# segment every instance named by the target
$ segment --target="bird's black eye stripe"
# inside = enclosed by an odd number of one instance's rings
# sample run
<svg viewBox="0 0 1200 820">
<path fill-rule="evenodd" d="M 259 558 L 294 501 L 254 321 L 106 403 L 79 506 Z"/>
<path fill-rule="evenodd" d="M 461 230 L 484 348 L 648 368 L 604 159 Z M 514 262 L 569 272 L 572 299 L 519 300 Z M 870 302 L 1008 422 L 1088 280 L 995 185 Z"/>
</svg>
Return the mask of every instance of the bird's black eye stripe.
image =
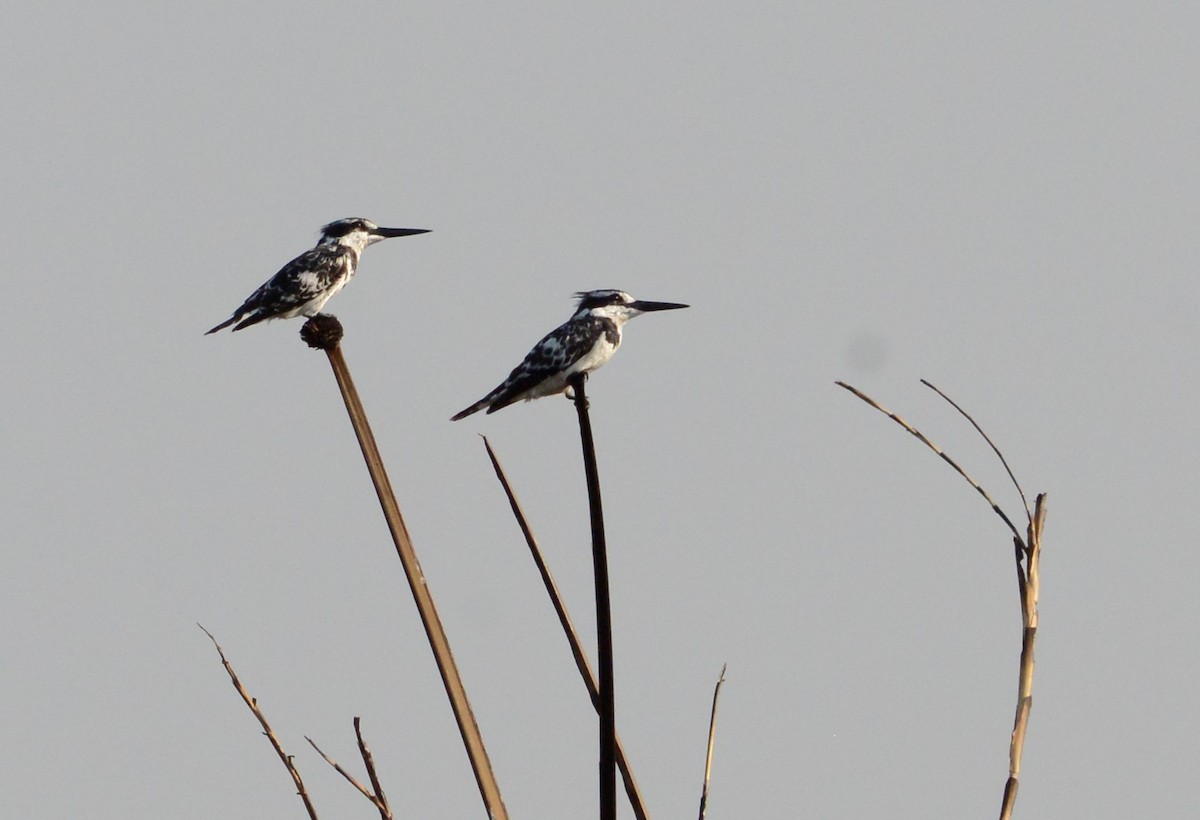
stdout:
<svg viewBox="0 0 1200 820">
<path fill-rule="evenodd" d="M 618 291 L 613 292 L 582 292 L 577 294 L 580 299 L 579 308 L 588 309 L 614 305 L 621 305 L 626 304 L 626 295 Z"/>
<path fill-rule="evenodd" d="M 356 230 L 361 230 L 366 228 L 362 220 L 356 219 L 342 220 L 328 225 L 323 229 L 323 233 L 330 238 L 341 238 Z"/>
</svg>

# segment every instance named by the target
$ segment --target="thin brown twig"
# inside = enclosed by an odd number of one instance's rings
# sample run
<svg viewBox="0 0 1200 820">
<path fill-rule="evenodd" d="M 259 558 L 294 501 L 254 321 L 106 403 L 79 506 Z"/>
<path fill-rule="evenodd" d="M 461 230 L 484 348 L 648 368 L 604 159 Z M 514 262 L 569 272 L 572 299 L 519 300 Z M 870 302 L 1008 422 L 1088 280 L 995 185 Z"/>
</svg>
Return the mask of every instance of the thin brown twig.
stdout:
<svg viewBox="0 0 1200 820">
<path fill-rule="evenodd" d="M 356 716 L 353 721 L 359 750 L 377 799 L 377 805 L 381 812 L 381 820 L 392 820 L 392 814 L 386 796 L 383 791 L 371 753 L 366 743 L 361 730 L 361 719 Z"/>
<path fill-rule="evenodd" d="M 1019 532 L 1010 519 L 991 497 L 984 488 L 950 457 L 922 433 L 899 416 L 856 388 L 844 382 L 836 381 L 837 385 L 852 393 L 868 404 L 886 415 L 917 438 L 946 462 L 957 472 L 982 496 L 1018 539 L 1021 537 Z"/>
<path fill-rule="evenodd" d="M 498 458 L 486 436 L 481 436 L 495 473 L 503 489 L 538 570 L 567 639 L 578 670 L 585 684 L 594 708 L 599 710 L 600 703 L 597 683 L 581 641 L 574 627 L 568 611 L 520 503 Z M 636 820 L 648 820 L 648 815 L 643 798 L 630 766 L 619 733 L 615 738 L 617 763 Z"/>
<path fill-rule="evenodd" d="M 378 780 L 373 761 L 362 737 L 360 726 L 360 718 L 354 717 L 354 725 L 360 751 L 367 769 L 374 792 L 368 789 L 348 771 L 328 755 L 309 736 L 305 738 L 321 757 L 339 773 L 380 811 L 381 820 L 393 820 L 393 815 Z"/>
<path fill-rule="evenodd" d="M 234 687 L 258 721 L 276 753 L 285 766 L 295 785 L 311 820 L 317 820 L 318 816 L 306 790 L 304 784 L 292 757 L 285 752 L 279 740 L 256 701 L 244 687 L 215 637 L 201 624 L 196 625 L 208 636 L 216 649 Z"/>
<path fill-rule="evenodd" d="M 724 664 L 714 689 L 711 712 L 702 792 L 699 809 L 699 820 L 705 820 L 707 801 L 715 740 L 715 730 L 719 693 L 725 681 L 725 674 L 728 664 Z"/>
<path fill-rule="evenodd" d="M 448 697 L 485 807 L 491 820 L 507 820 L 508 815 L 488 756 L 445 632 L 404 522 L 364 409 L 341 351 L 342 327 L 334 317 L 321 315 L 307 321 L 300 333 L 309 346 L 325 351 L 336 379 L 398 555 L 400 559 Z"/>
<path fill-rule="evenodd" d="M 367 788 L 339 763 L 323 751 L 310 736 L 305 736 L 306 740 L 323 759 L 340 774 L 357 790 L 377 807 L 382 810 L 379 802 L 374 794 Z"/>
<path fill-rule="evenodd" d="M 989 445 L 1004 467 L 1010 479 L 1020 496 L 1026 513 L 1027 521 L 1032 521 L 1032 514 L 1024 491 L 1003 454 L 991 439 L 970 414 L 965 411 L 961 406 L 929 381 L 921 378 L 922 383 L 936 393 L 947 402 L 966 419 Z"/>
</svg>

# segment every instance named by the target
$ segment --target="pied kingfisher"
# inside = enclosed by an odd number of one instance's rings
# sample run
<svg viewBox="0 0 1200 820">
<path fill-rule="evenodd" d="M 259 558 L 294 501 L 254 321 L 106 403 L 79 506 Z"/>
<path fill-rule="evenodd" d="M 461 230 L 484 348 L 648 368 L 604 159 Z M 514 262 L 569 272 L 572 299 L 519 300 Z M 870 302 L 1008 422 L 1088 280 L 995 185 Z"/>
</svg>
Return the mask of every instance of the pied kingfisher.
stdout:
<svg viewBox="0 0 1200 820">
<path fill-rule="evenodd" d="M 237 322 L 233 330 L 237 331 L 265 320 L 298 316 L 313 317 L 354 275 L 362 252 L 366 247 L 387 238 L 428 233 L 425 229 L 383 228 L 368 220 L 360 218 L 346 218 L 329 223 L 322 228 L 318 244 L 291 261 L 247 298 L 229 319 L 206 332 L 211 334 Z"/>
<path fill-rule="evenodd" d="M 628 320 L 645 312 L 687 308 L 684 304 L 636 300 L 626 292 L 608 289 L 576 293 L 578 305 L 572 318 L 544 337 L 502 383 L 482 399 L 452 417 L 453 421 L 460 420 L 486 407 L 489 414 L 521 400 L 527 401 L 568 391 L 570 378 L 577 374 L 588 374 L 605 364 L 613 355 L 621 343 L 622 327 Z"/>
</svg>

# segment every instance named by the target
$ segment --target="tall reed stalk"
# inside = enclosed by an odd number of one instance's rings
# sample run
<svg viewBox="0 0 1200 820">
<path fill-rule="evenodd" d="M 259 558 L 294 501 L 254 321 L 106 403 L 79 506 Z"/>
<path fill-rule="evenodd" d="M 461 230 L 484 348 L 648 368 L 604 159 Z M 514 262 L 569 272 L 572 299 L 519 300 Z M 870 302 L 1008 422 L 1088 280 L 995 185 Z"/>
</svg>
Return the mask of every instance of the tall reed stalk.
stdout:
<svg viewBox="0 0 1200 820">
<path fill-rule="evenodd" d="M 508 816 L 485 748 L 445 633 L 406 528 L 366 415 L 340 348 L 343 328 L 333 316 L 320 315 L 309 320 L 301 329 L 301 336 L 310 347 L 325 351 L 333 371 L 417 607 L 472 767 L 483 802 L 491 820 L 505 820 Z"/>
</svg>

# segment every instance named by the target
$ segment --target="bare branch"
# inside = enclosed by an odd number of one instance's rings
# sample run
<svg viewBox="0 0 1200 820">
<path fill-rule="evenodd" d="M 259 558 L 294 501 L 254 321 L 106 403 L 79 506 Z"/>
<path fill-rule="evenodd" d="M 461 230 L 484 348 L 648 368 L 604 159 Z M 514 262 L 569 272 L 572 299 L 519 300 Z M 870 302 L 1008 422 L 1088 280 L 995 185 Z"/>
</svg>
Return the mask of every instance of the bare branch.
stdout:
<svg viewBox="0 0 1200 820">
<path fill-rule="evenodd" d="M 1003 454 L 990 438 L 973 418 L 961 406 L 925 378 L 920 381 L 935 392 L 959 412 L 963 417 L 967 419 L 988 444 L 1000 460 L 1013 484 L 1020 496 L 1026 513 L 1027 520 L 1032 521 L 1032 516 L 1026 496 Z"/>
<path fill-rule="evenodd" d="M 899 416 L 856 388 L 844 382 L 836 381 L 837 385 L 852 393 L 868 404 L 889 417 L 917 438 L 946 462 L 979 493 L 1005 523 L 1017 538 L 1021 538 L 1020 533 L 1009 518 L 982 486 L 951 458 L 923 434 Z"/>
<path fill-rule="evenodd" d="M 377 807 L 380 808 L 382 820 L 392 820 L 392 814 L 377 774 L 372 755 L 363 737 L 361 729 L 361 719 L 356 716 L 353 722 L 359 749 L 375 793 Z"/>
<path fill-rule="evenodd" d="M 368 771 L 375 793 L 368 789 L 350 773 L 321 749 L 311 738 L 306 736 L 306 739 L 322 758 L 340 774 L 377 808 L 380 812 L 382 820 L 393 820 L 393 815 L 375 776 L 373 762 L 368 762 Z M 355 732 L 358 737 L 360 752 L 365 748 L 359 729 L 359 717 L 354 717 Z M 369 751 L 363 753 L 365 762 L 370 760 Z"/>
<path fill-rule="evenodd" d="M 374 795 L 367 788 L 342 766 L 323 751 L 310 736 L 305 736 L 306 741 L 313 747 L 322 758 L 340 774 L 366 798 L 377 805 Z"/>
<path fill-rule="evenodd" d="M 248 692 L 242 684 L 225 654 L 213 635 L 200 624 L 196 625 L 209 637 L 217 651 L 234 687 L 259 722 L 276 753 L 285 766 L 295 785 L 311 820 L 317 820 L 317 814 L 305 788 L 303 781 L 294 763 L 293 757 L 285 752 L 281 744 L 255 699 Z"/>
<path fill-rule="evenodd" d="M 705 820 L 706 809 L 715 740 L 715 727 L 719 694 L 725 679 L 727 665 L 725 663 L 714 689 L 710 719 L 703 785 L 699 811 L 699 820 Z"/>
</svg>

